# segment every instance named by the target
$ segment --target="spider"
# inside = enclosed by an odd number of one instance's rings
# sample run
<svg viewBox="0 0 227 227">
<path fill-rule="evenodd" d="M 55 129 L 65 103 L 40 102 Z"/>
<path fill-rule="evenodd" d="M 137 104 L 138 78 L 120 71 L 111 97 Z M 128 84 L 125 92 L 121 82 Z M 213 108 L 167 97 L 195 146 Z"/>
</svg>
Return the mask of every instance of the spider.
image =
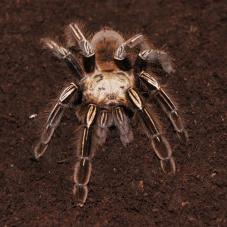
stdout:
<svg viewBox="0 0 227 227">
<path fill-rule="evenodd" d="M 34 148 L 35 159 L 39 159 L 45 152 L 56 128 L 59 124 L 65 110 L 69 107 L 75 107 L 75 113 L 81 123 L 79 138 L 77 146 L 77 160 L 74 169 L 73 179 L 74 183 L 73 190 L 74 200 L 76 204 L 82 207 L 86 201 L 88 193 L 88 183 L 91 175 L 92 163 L 92 159 L 98 147 L 104 144 L 110 128 L 115 127 L 119 131 L 121 143 L 125 146 L 133 140 L 133 134 L 131 124 L 135 112 L 140 118 L 140 123 L 142 123 L 149 138 L 151 146 L 159 159 L 163 171 L 169 173 L 175 173 L 176 167 L 171 148 L 146 103 L 150 95 L 155 99 L 172 124 L 178 135 L 187 135 L 176 106 L 159 84 L 153 73 L 147 71 L 147 64 L 156 62 L 159 63 L 164 71 L 169 74 L 175 71 L 171 59 L 166 52 L 159 50 L 150 47 L 146 39 L 142 34 L 138 34 L 127 40 L 118 32 L 110 28 L 104 28 L 94 34 L 90 41 L 84 35 L 77 23 L 71 23 L 66 27 L 67 48 L 50 39 L 44 39 L 43 41 L 46 47 L 59 59 L 63 60 L 69 67 L 75 75 L 75 81 L 64 88 L 57 101 L 50 113 L 46 122 L 39 141 Z M 142 91 L 145 86 L 148 92 L 148 96 Z"/>
</svg>

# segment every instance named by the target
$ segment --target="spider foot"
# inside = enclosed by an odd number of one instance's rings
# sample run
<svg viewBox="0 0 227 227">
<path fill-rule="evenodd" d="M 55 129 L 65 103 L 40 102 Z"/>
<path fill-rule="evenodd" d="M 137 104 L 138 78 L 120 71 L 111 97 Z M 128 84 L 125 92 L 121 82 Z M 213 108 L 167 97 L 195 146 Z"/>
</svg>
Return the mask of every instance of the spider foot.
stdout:
<svg viewBox="0 0 227 227">
<path fill-rule="evenodd" d="M 74 185 L 73 192 L 74 198 L 74 202 L 76 206 L 83 207 L 87 197 L 88 193 L 88 187 L 83 185 Z"/>
<path fill-rule="evenodd" d="M 174 73 L 175 73 L 174 65 L 172 59 L 166 52 L 159 50 L 149 49 L 147 49 L 139 53 L 139 57 L 140 57 L 142 61 L 148 62 L 152 63 L 159 62 L 165 72 L 169 74 Z"/>
<path fill-rule="evenodd" d="M 83 158 L 81 160 L 76 163 L 75 168 L 74 182 L 82 185 L 87 185 L 90 178 L 91 172 L 91 163 L 89 159 Z"/>
<path fill-rule="evenodd" d="M 168 142 L 165 137 L 160 135 L 157 135 L 153 137 L 151 143 L 153 149 L 160 160 L 162 170 L 166 173 L 170 173 L 174 174 L 176 170 L 176 166 L 174 160 L 172 156 L 172 151 L 170 146 Z"/>
<path fill-rule="evenodd" d="M 164 173 L 169 174 L 175 174 L 176 170 L 176 165 L 173 157 L 169 158 L 163 160 L 160 160 L 161 166 L 162 169 Z"/>
<path fill-rule="evenodd" d="M 87 197 L 88 191 L 87 185 L 89 181 L 91 173 L 91 163 L 89 159 L 82 158 L 81 160 L 77 162 L 75 166 L 74 177 L 74 182 L 75 182 L 73 190 L 74 198 L 75 203 L 79 206 L 81 207 L 83 206 L 85 202 Z"/>
<path fill-rule="evenodd" d="M 188 143 L 189 139 L 188 132 L 185 130 L 180 131 L 182 132 L 177 132 L 178 139 L 179 139 L 181 143 L 186 144 Z"/>
<path fill-rule="evenodd" d="M 160 135 L 156 135 L 158 136 L 154 136 L 151 142 L 151 144 L 154 150 L 157 155 L 161 160 L 166 158 L 167 157 L 171 156 L 172 152 L 170 146 L 168 142 L 165 138 L 166 137 L 164 137 Z"/>
<path fill-rule="evenodd" d="M 45 152 L 48 146 L 48 144 L 45 144 L 41 142 L 40 142 L 35 146 L 34 151 L 34 155 L 36 160 L 38 160 Z"/>
</svg>

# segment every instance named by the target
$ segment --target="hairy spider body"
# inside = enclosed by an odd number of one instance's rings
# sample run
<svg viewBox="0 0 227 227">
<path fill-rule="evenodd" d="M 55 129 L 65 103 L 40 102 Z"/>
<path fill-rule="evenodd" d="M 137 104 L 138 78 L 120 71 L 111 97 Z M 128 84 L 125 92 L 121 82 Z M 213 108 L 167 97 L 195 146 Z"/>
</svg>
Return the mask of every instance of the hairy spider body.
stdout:
<svg viewBox="0 0 227 227">
<path fill-rule="evenodd" d="M 127 90 L 134 85 L 134 79 L 133 75 L 131 75 L 125 72 L 121 71 L 114 71 L 110 72 L 102 71 L 97 71 L 92 75 L 87 77 L 83 80 L 81 81 L 84 89 L 83 95 L 87 103 L 94 103 L 98 105 L 107 107 L 107 109 L 110 104 L 110 106 L 123 105 L 127 105 L 128 101 L 127 100 Z"/>
<path fill-rule="evenodd" d="M 92 159 L 96 151 L 97 147 L 105 143 L 110 127 L 114 126 L 118 129 L 121 141 L 125 146 L 133 140 L 133 132 L 131 127 L 131 123 L 134 113 L 138 114 L 150 140 L 150 144 L 160 161 L 161 167 L 164 172 L 175 173 L 176 168 L 171 148 L 147 106 L 148 97 L 139 92 L 142 88 L 137 84 L 142 84 L 147 87 L 149 95 L 153 96 L 171 122 L 178 136 L 187 135 L 176 107 L 169 97 L 161 87 L 151 72 L 146 72 L 148 63 L 153 63 L 158 62 L 166 73 L 173 73 L 174 70 L 171 59 L 166 52 L 150 48 L 144 36 L 140 34 L 136 35 L 125 41 L 123 37 L 117 32 L 111 29 L 105 28 L 95 34 L 90 41 L 86 39 L 77 24 L 72 23 L 66 28 L 67 43 L 68 49 L 49 39 L 43 40 L 46 47 L 51 50 L 54 55 L 65 62 L 76 76 L 75 83 L 71 83 L 62 91 L 47 120 L 40 138 L 34 149 L 36 159 L 40 158 L 45 152 L 56 128 L 60 122 L 65 110 L 69 107 L 85 107 L 83 114 L 76 114 L 81 123 L 79 137 L 79 141 L 77 145 L 77 159 L 74 170 L 74 183 L 73 192 L 75 201 L 79 206 L 83 206 L 87 198 L 88 190 L 87 186 L 91 175 L 92 163 Z M 134 59 L 129 55 L 135 48 L 139 51 Z"/>
</svg>

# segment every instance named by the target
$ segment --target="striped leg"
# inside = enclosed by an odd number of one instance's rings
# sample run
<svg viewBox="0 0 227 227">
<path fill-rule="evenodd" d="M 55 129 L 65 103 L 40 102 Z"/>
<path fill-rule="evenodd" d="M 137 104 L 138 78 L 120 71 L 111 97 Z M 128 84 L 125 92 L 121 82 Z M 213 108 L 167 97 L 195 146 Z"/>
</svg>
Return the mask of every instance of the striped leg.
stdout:
<svg viewBox="0 0 227 227">
<path fill-rule="evenodd" d="M 174 159 L 172 155 L 172 151 L 170 146 L 168 142 L 165 137 L 161 134 L 156 124 L 145 106 L 142 101 L 142 100 L 137 92 L 132 88 L 131 87 L 128 91 L 128 95 L 130 100 L 134 106 L 135 107 L 136 107 L 140 115 L 145 127 L 146 127 L 148 132 L 151 137 L 151 144 L 156 154 L 160 160 L 162 170 L 167 173 L 175 173 L 175 168 L 176 170 Z"/>
<path fill-rule="evenodd" d="M 71 52 L 67 49 L 62 46 L 61 46 L 54 41 L 49 39 L 44 39 L 42 40 L 45 46 L 46 47 L 51 50 L 51 51 L 58 59 L 63 60 L 64 60 L 73 73 L 75 73 L 78 78 L 80 79 L 83 77 L 84 73 L 80 65 L 75 58 Z"/>
<path fill-rule="evenodd" d="M 166 52 L 150 48 L 143 35 L 139 34 L 137 34 L 131 38 L 120 45 L 116 51 L 114 57 L 116 64 L 123 70 L 127 67 L 128 63 L 127 54 L 129 50 L 135 47 L 139 47 L 140 51 L 138 56 L 137 57 L 134 67 L 135 67 L 137 73 L 138 73 L 145 69 L 147 64 L 148 63 L 152 63 L 159 62 L 165 72 L 170 73 L 174 73 L 173 63 L 171 58 Z"/>
<path fill-rule="evenodd" d="M 72 83 L 67 87 L 65 88 L 58 99 L 57 103 L 56 103 L 48 117 L 46 124 L 42 133 L 41 136 L 40 140 L 34 149 L 35 158 L 37 159 L 41 157 L 45 152 L 52 137 L 55 130 L 59 124 L 63 115 L 65 108 L 69 107 L 70 104 L 74 101 L 76 93 L 78 89 L 76 85 Z"/>
<path fill-rule="evenodd" d="M 117 66 L 122 70 L 127 71 L 131 69 L 131 64 L 128 58 L 127 59 L 127 54 L 129 50 L 135 47 L 143 42 L 143 35 L 139 34 L 137 34 L 120 45 L 115 52 L 114 56 L 114 60 Z"/>
<path fill-rule="evenodd" d="M 83 206 L 86 200 L 88 192 L 87 184 L 88 184 L 90 178 L 92 166 L 91 161 L 93 154 L 91 153 L 92 137 L 92 127 L 96 116 L 97 110 L 97 109 L 96 105 L 90 104 L 88 107 L 85 117 L 85 126 L 83 127 L 82 138 L 80 142 L 80 145 L 77 156 L 78 156 L 78 159 L 75 165 L 74 174 L 74 187 L 73 192 L 76 204 L 79 206 Z"/>
<path fill-rule="evenodd" d="M 87 40 L 76 23 L 70 23 L 68 27 L 66 31 L 67 31 L 67 35 L 69 40 L 70 43 L 71 41 L 71 46 L 75 46 L 75 44 L 78 44 L 81 51 L 81 53 L 83 56 L 83 60 L 84 70 L 88 73 L 90 73 L 94 71 L 95 69 L 95 53 L 93 48 L 89 41 Z"/>
<path fill-rule="evenodd" d="M 187 133 L 183 125 L 182 120 L 175 105 L 165 92 L 163 90 L 155 79 L 154 77 L 153 77 L 149 74 L 143 71 L 142 71 L 140 75 L 139 76 L 141 80 L 145 83 L 150 90 L 150 91 L 154 91 L 155 98 L 160 106 L 166 114 L 167 116 L 170 120 L 173 126 L 179 137 L 187 141 Z"/>
<path fill-rule="evenodd" d="M 96 148 L 96 146 L 100 146 L 104 144 L 106 140 L 107 136 L 109 130 L 107 129 L 113 124 L 113 120 L 112 113 L 110 111 L 103 109 L 103 111 L 102 109 L 98 115 L 97 119 L 97 123 L 94 131 L 95 135 L 95 147 L 93 148 Z"/>
<path fill-rule="evenodd" d="M 104 109 L 99 111 L 98 115 L 97 113 L 96 106 L 90 105 L 85 118 L 86 120 L 83 130 L 82 138 L 79 151 L 77 155 L 79 159 L 75 166 L 74 179 L 74 183 L 75 183 L 73 191 L 75 199 L 76 204 L 82 207 L 86 201 L 87 196 L 88 192 L 87 184 L 88 184 L 91 173 L 91 161 L 95 153 L 97 148 L 105 143 L 107 137 L 108 129 L 113 123 L 113 119 L 112 114 L 110 111 Z M 95 120 L 95 125 L 91 128 L 94 122 Z"/>
</svg>

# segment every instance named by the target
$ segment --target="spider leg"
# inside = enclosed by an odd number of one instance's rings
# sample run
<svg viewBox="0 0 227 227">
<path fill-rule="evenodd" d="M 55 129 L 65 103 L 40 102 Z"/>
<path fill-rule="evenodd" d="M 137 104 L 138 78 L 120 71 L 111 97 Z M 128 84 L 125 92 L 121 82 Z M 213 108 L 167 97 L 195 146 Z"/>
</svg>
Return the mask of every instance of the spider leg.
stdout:
<svg viewBox="0 0 227 227">
<path fill-rule="evenodd" d="M 83 60 L 84 70 L 88 73 L 90 73 L 94 71 L 95 69 L 95 53 L 93 48 L 91 44 L 85 37 L 76 23 L 72 23 L 70 24 L 69 24 L 68 28 L 70 39 L 71 39 L 75 40 L 79 47 L 83 56 Z"/>
<path fill-rule="evenodd" d="M 78 160 L 75 166 L 74 177 L 74 187 L 73 192 L 77 205 L 82 207 L 86 201 L 88 190 L 87 185 L 90 179 L 91 171 L 92 166 L 91 161 L 98 146 L 100 146 L 104 144 L 106 140 L 108 131 L 108 127 L 112 125 L 113 120 L 112 115 L 109 111 L 102 109 L 97 115 L 97 109 L 95 105 L 89 104 L 87 112 L 85 118 L 85 126 L 83 127 L 83 131 L 81 140 L 77 156 Z"/>
<path fill-rule="evenodd" d="M 126 67 L 128 62 L 127 57 L 129 50 L 138 46 L 140 50 L 139 54 L 138 55 L 134 66 L 139 72 L 144 69 L 145 69 L 147 63 L 152 63 L 159 62 L 161 65 L 164 71 L 168 73 L 172 73 L 175 71 L 173 67 L 172 61 L 168 54 L 166 52 L 154 49 L 149 48 L 149 46 L 145 40 L 144 36 L 141 34 L 137 34 L 126 41 L 119 46 L 116 51 L 114 57 L 116 63 L 120 68 L 124 70 L 124 67 Z"/>
<path fill-rule="evenodd" d="M 117 66 L 121 69 L 125 71 L 127 71 L 131 69 L 131 64 L 128 58 L 127 59 L 127 54 L 129 50 L 135 47 L 142 42 L 143 36 L 144 35 L 138 34 L 134 36 L 121 44 L 117 49 L 114 54 L 114 60 Z"/>
<path fill-rule="evenodd" d="M 143 122 L 145 127 L 147 128 L 148 133 L 151 137 L 151 144 L 156 154 L 160 160 L 162 170 L 165 172 L 175 173 L 176 168 L 174 159 L 172 155 L 172 151 L 170 146 L 168 142 L 165 137 L 161 134 L 158 128 L 156 123 L 155 123 L 147 109 L 138 93 L 132 88 L 129 88 L 128 93 L 129 98 L 133 105 L 136 107 Z"/>
<path fill-rule="evenodd" d="M 63 60 L 64 60 L 73 73 L 74 73 L 80 78 L 82 78 L 84 75 L 84 73 L 80 65 L 77 61 L 73 55 L 69 50 L 62 46 L 61 46 L 54 41 L 49 39 L 44 39 L 42 40 L 45 46 L 51 50 L 51 51 L 58 59 Z"/>
<path fill-rule="evenodd" d="M 141 51 L 138 56 L 137 59 L 135 67 L 136 67 L 139 65 L 140 65 L 139 67 L 146 64 L 146 62 L 150 63 L 154 63 L 156 62 L 160 63 L 160 64 L 165 72 L 169 74 L 175 72 L 175 69 L 174 69 L 171 57 L 164 51 L 155 49 L 148 49 Z"/>
<path fill-rule="evenodd" d="M 160 106 L 166 114 L 167 116 L 170 120 L 173 126 L 179 137 L 185 136 L 184 137 L 184 139 L 187 140 L 187 133 L 182 122 L 182 120 L 178 112 L 177 108 L 173 102 L 170 98 L 160 86 L 155 78 L 153 77 L 149 74 L 143 71 L 142 71 L 139 76 L 139 77 L 147 86 L 150 90 L 150 91 L 154 91 L 155 98 Z"/>
<path fill-rule="evenodd" d="M 104 110 L 101 110 L 97 118 L 97 123 L 94 131 L 96 140 L 96 144 L 99 145 L 103 145 L 105 143 L 107 136 L 108 131 L 108 127 L 110 127 L 111 126 L 113 122 L 113 118 L 111 112 L 107 110 L 103 109 Z"/>
<path fill-rule="evenodd" d="M 112 125 L 113 120 L 110 112 L 106 110 L 101 110 L 97 115 L 97 106 L 91 103 L 88 107 L 85 117 L 85 124 L 83 128 L 81 141 L 80 142 L 78 151 L 77 156 L 78 159 L 75 165 L 74 174 L 74 185 L 73 192 L 76 204 L 82 207 L 86 201 L 88 192 L 88 189 L 87 185 L 89 181 L 91 174 L 92 164 L 91 162 L 97 148 L 105 143 L 108 131 L 108 127 Z"/>
<path fill-rule="evenodd" d="M 85 125 L 83 128 L 82 137 L 80 143 L 80 147 L 77 155 L 78 159 L 75 165 L 74 174 L 74 185 L 73 192 L 77 205 L 82 206 L 85 202 L 87 197 L 88 191 L 87 185 L 89 181 L 91 173 L 92 163 L 91 165 L 91 160 L 93 155 L 91 151 L 92 146 L 92 126 L 96 117 L 97 109 L 96 105 L 92 104 L 89 104 L 87 110 L 85 117 Z"/>
<path fill-rule="evenodd" d="M 78 87 L 73 83 L 70 84 L 70 85 L 66 87 L 60 95 L 57 102 L 51 111 L 46 122 L 44 129 L 42 133 L 39 141 L 37 145 L 35 146 L 34 151 L 35 158 L 38 159 L 44 154 L 52 137 L 55 130 L 59 124 L 66 108 L 74 101 L 76 92 L 78 91 Z"/>
<path fill-rule="evenodd" d="M 132 129 L 129 123 L 129 120 L 124 111 L 122 107 L 115 107 L 113 111 L 113 117 L 115 125 L 118 129 L 120 133 L 120 138 L 123 145 L 125 146 L 130 143 L 133 139 L 133 134 Z"/>
</svg>

